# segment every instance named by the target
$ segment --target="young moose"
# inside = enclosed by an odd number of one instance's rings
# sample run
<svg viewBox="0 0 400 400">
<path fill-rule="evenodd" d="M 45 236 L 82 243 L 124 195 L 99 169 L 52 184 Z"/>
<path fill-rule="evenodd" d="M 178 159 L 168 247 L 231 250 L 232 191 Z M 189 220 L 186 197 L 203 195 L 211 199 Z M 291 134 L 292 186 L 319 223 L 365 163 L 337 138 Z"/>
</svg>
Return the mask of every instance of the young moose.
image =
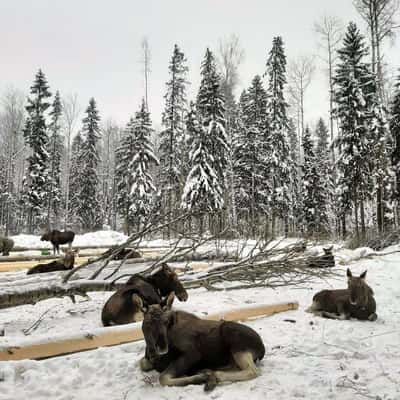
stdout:
<svg viewBox="0 0 400 400">
<path fill-rule="evenodd" d="M 69 270 L 73 268 L 75 261 L 75 257 L 78 253 L 78 250 L 70 250 L 68 249 L 62 259 L 56 260 L 49 263 L 43 264 L 39 264 L 31 268 L 27 272 L 27 274 L 31 274 L 51 272 L 58 271 Z"/>
<path fill-rule="evenodd" d="M 358 277 L 354 277 L 349 269 L 347 269 L 348 289 L 334 290 L 324 290 L 316 294 L 313 298 L 313 302 L 308 311 L 326 318 L 339 319 L 343 319 L 355 318 L 361 320 L 375 321 L 377 319 L 376 308 L 376 304 L 373 295 L 372 289 L 367 285 L 365 280 L 367 271 L 365 271 Z"/>
<path fill-rule="evenodd" d="M 333 268 L 335 265 L 335 259 L 332 250 L 333 250 L 333 246 L 332 246 L 328 248 L 323 248 L 324 253 L 323 255 L 314 257 L 310 262 L 308 266 L 308 267 L 313 268 Z"/>
<path fill-rule="evenodd" d="M 51 231 L 46 233 L 42 235 L 41 240 L 42 241 L 49 241 L 52 243 L 53 247 L 53 254 L 57 254 L 56 253 L 60 254 L 60 250 L 59 246 L 63 244 L 68 244 L 70 249 L 75 236 L 75 233 L 71 231 L 66 231 L 62 232 L 57 230 L 53 230 Z"/>
<path fill-rule="evenodd" d="M 263 359 L 265 352 L 265 348 L 261 338 L 254 330 L 246 326 L 235 322 L 203 320 L 194 315 L 181 311 L 172 311 L 171 307 L 174 299 L 174 293 L 171 293 L 167 300 L 166 305 L 152 305 L 144 309 L 144 318 L 142 328 L 146 343 L 146 356 L 140 360 L 140 366 L 143 371 L 155 369 L 160 372 L 160 383 L 164 386 L 180 386 L 205 383 L 205 390 L 212 390 L 218 383 L 228 381 L 232 382 L 249 380 L 258 377 L 258 371 L 254 362 Z"/>
<path fill-rule="evenodd" d="M 173 291 L 177 293 L 177 296 L 180 301 L 187 301 L 188 295 L 177 275 L 165 262 L 158 271 L 147 277 L 136 275 L 132 276 L 127 282 L 125 287 L 114 293 L 108 300 L 104 306 L 102 312 L 102 322 L 104 326 L 126 324 L 138 321 L 143 319 L 142 305 L 160 304 L 163 297 L 168 295 Z"/>
</svg>

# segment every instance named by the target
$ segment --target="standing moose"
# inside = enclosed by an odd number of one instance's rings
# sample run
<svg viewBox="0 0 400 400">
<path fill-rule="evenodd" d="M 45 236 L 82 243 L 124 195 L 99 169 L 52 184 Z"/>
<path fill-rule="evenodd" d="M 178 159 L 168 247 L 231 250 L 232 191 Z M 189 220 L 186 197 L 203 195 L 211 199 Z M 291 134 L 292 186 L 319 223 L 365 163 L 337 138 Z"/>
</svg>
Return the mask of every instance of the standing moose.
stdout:
<svg viewBox="0 0 400 400">
<path fill-rule="evenodd" d="M 71 231 L 66 231 L 62 232 L 57 230 L 53 230 L 51 231 L 46 233 L 42 235 L 41 240 L 42 241 L 49 241 L 52 243 L 53 247 L 53 254 L 57 254 L 56 253 L 60 254 L 60 250 L 59 246 L 63 244 L 68 244 L 70 249 L 75 236 L 75 233 Z"/>
</svg>

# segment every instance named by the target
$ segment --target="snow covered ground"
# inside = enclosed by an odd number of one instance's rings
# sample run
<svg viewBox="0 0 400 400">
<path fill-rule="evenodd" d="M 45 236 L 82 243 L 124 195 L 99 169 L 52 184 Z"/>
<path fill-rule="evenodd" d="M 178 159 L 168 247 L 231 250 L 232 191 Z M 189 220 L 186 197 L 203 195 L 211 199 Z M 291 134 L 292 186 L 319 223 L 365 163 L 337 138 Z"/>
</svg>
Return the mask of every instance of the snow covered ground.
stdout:
<svg viewBox="0 0 400 400">
<path fill-rule="evenodd" d="M 337 249 L 338 270 L 344 277 L 315 282 L 312 287 L 282 288 L 274 290 L 263 288 L 212 293 L 202 289 L 190 290 L 187 303 L 176 303 L 175 307 L 202 315 L 251 304 L 269 303 L 296 300 L 301 304 L 299 309 L 246 323 L 261 334 L 267 349 L 266 355 L 260 366 L 261 376 L 252 381 L 218 386 L 208 397 L 212 399 L 297 399 L 354 399 L 361 398 L 400 400 L 400 253 L 366 259 L 357 259 L 369 253 L 370 249 L 344 250 Z M 196 399 L 205 397 L 201 386 L 190 386 L 183 388 L 161 388 L 156 373 L 141 373 L 137 363 L 144 351 L 144 342 L 128 344 L 39 361 L 16 361 L 0 363 L 0 399 L 61 399 L 126 400 L 147 399 Z M 100 317 L 101 308 L 111 293 L 92 293 L 90 301 L 80 300 L 74 305 L 68 298 L 47 300 L 39 303 L 0 311 L 0 329 L 5 329 L 5 336 L 0 338 L 0 346 L 23 339 L 22 329 L 28 328 L 45 312 L 42 322 L 28 338 L 40 338 L 88 330 L 101 326 Z M 345 286 L 345 270 L 348 264 L 355 274 L 368 269 L 367 280 L 374 290 L 378 308 L 378 320 L 373 322 L 325 320 L 304 312 L 311 302 L 314 293 L 323 288 L 340 288 Z M 35 281 L 29 281 L 23 271 L 0 274 L 0 290 L 11 284 L 36 285 Z M 39 279 L 55 279 L 56 273 Z M 400 245 L 385 250 L 400 250 Z M 291 318 L 295 323 L 284 321 Z"/>
<path fill-rule="evenodd" d="M 108 246 L 116 244 L 120 244 L 124 242 L 128 237 L 122 233 L 114 231 L 97 231 L 75 236 L 73 246 Z M 43 249 L 51 247 L 51 243 L 47 241 L 41 241 L 40 238 L 41 236 L 25 234 L 21 234 L 16 236 L 11 237 L 14 241 L 15 247 L 34 248 L 43 248 Z"/>
</svg>

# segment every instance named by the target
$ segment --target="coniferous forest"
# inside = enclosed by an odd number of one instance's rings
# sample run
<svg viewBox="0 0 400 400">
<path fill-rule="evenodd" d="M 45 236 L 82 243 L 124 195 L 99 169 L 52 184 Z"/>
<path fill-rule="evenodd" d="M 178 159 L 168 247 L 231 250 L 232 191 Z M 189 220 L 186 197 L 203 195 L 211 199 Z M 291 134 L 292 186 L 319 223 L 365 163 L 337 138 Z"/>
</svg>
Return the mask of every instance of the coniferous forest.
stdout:
<svg viewBox="0 0 400 400">
<path fill-rule="evenodd" d="M 304 99 L 315 69 L 321 67 L 314 58 L 288 59 L 285 37 L 277 35 L 259 51 L 265 53 L 265 64 L 248 84 L 239 81 L 241 61 L 244 53 L 238 36 L 232 35 L 216 49 L 204 48 L 200 70 L 189 70 L 184 49 L 179 44 L 171 45 L 171 57 L 165 64 L 169 77 L 163 92 L 164 106 L 161 129 L 154 128 L 146 93 L 123 127 L 102 118 L 95 97 L 84 101 L 68 94 L 60 93 L 43 70 L 32 71 L 31 88 L 6 89 L 0 96 L 0 227 L 5 236 L 22 232 L 33 233 L 56 228 L 87 232 L 107 227 L 131 233 L 137 231 L 156 215 L 170 221 L 183 212 L 192 212 L 190 222 L 166 228 L 162 235 L 169 238 L 186 231 L 216 234 L 220 232 L 237 237 L 270 238 L 282 235 L 321 239 L 330 237 L 353 238 L 360 243 L 377 234 L 381 235 L 398 229 L 400 205 L 400 80 L 387 73 L 383 44 L 395 38 L 397 2 L 357 0 L 353 4 L 365 23 L 361 25 L 327 16 L 315 23 L 314 32 L 320 43 L 319 54 L 325 61 L 329 118 L 308 122 Z M 200 77 L 196 96 L 188 96 L 188 88 L 193 75 Z"/>
</svg>

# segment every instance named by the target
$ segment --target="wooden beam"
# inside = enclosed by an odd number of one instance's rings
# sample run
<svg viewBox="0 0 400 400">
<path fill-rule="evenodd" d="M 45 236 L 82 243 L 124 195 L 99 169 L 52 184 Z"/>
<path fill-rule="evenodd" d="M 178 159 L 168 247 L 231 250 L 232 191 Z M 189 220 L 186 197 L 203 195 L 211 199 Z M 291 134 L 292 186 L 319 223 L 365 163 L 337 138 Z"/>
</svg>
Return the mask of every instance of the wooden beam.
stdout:
<svg viewBox="0 0 400 400">
<path fill-rule="evenodd" d="M 81 333 L 68 337 L 61 336 L 45 340 L 28 340 L 24 343 L 0 347 L 0 361 L 4 361 L 28 359 L 39 359 L 63 355 L 76 352 L 94 349 L 100 347 L 117 345 L 125 343 L 137 341 L 143 339 L 143 334 L 139 323 L 103 328 L 98 328 L 90 332 Z M 260 305 L 235 309 L 230 311 L 221 312 L 209 315 L 206 319 L 214 320 L 241 321 L 257 317 L 264 317 L 285 311 L 298 309 L 298 302 L 289 302 L 266 305 Z"/>
</svg>

